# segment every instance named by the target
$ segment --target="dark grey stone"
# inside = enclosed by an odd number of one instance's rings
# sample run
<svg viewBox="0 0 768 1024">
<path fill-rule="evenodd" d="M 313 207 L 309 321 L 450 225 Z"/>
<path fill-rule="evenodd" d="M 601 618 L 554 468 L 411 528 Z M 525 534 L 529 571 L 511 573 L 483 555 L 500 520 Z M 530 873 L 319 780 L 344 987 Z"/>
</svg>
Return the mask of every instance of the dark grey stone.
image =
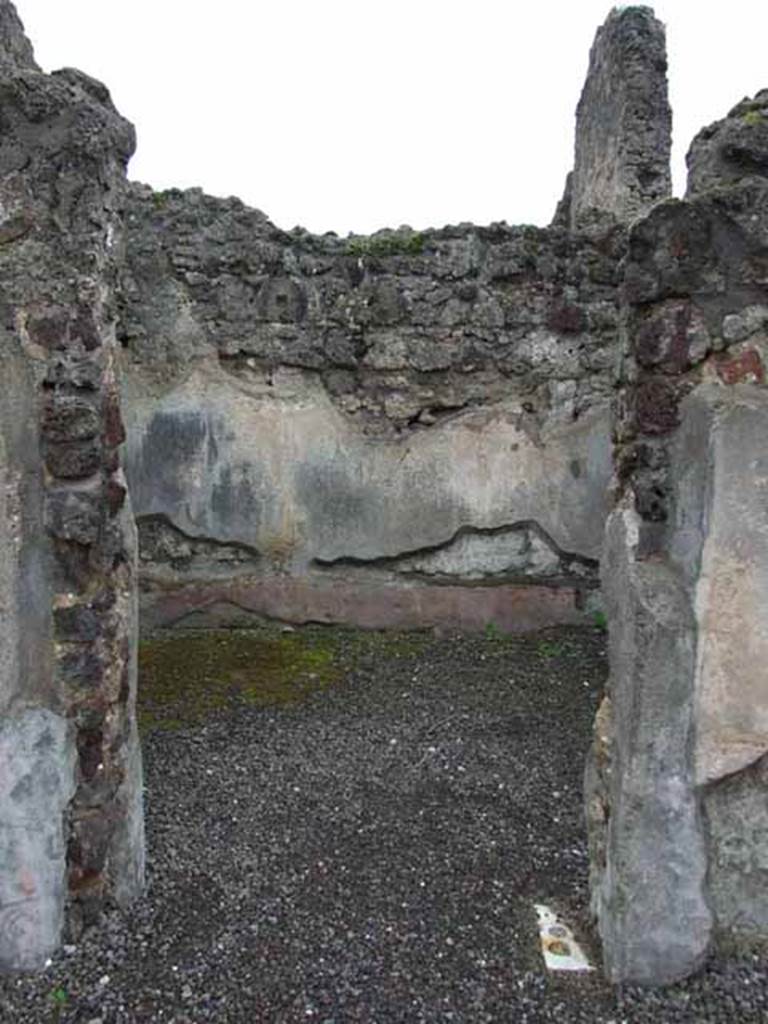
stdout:
<svg viewBox="0 0 768 1024">
<path fill-rule="evenodd" d="M 607 975 L 613 982 L 659 985 L 687 976 L 702 965 L 709 950 L 713 921 L 706 894 L 707 851 L 702 829 L 694 773 L 694 670 L 696 651 L 696 627 L 688 591 L 672 567 L 658 560 L 637 561 L 638 518 L 626 505 L 615 510 L 609 518 L 601 568 L 605 608 L 610 627 L 610 702 L 609 763 L 604 784 L 608 799 L 604 839 L 605 867 L 595 880 L 595 901 Z"/>
<path fill-rule="evenodd" d="M 591 51 L 587 79 L 577 108 L 574 170 L 568 181 L 566 194 L 556 219 L 564 220 L 567 212 L 571 227 L 593 231 L 612 218 L 628 222 L 646 213 L 654 203 L 671 195 L 671 112 L 667 95 L 665 31 L 649 7 L 631 6 L 614 9 L 598 32 Z"/>
<path fill-rule="evenodd" d="M 710 854 L 708 881 L 709 898 L 719 926 L 728 932 L 730 936 L 745 941 L 764 938 L 768 930 L 768 886 L 765 879 L 768 874 L 768 755 L 751 766 L 714 784 L 707 789 L 704 800 Z"/>
</svg>

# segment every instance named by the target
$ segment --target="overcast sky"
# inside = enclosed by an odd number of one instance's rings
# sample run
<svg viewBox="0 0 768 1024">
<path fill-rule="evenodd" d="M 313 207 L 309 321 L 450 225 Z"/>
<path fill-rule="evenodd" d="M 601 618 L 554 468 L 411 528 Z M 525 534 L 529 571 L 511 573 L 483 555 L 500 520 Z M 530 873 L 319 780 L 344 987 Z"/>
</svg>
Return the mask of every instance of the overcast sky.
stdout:
<svg viewBox="0 0 768 1024">
<path fill-rule="evenodd" d="M 43 69 L 73 65 L 106 82 L 120 111 L 136 124 L 139 142 L 129 175 L 157 188 L 199 186 L 216 195 L 237 195 L 285 229 L 300 224 L 316 232 L 366 232 L 407 223 L 417 229 L 464 221 L 548 224 L 572 161 L 574 113 L 586 71 L 589 46 L 612 4 L 593 0 L 223 0 L 16 0 Z M 674 171 L 678 193 L 684 186 L 684 152 L 698 128 L 723 116 L 738 100 L 768 85 L 768 5 L 760 0 L 658 0 L 655 13 L 666 24 L 674 125 Z"/>
</svg>

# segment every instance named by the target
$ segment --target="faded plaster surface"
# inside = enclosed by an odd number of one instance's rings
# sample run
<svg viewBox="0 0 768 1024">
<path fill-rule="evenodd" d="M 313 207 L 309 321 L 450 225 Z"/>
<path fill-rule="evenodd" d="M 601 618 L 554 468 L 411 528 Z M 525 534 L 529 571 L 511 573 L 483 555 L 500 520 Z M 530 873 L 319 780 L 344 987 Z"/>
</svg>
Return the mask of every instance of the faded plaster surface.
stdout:
<svg viewBox="0 0 768 1024">
<path fill-rule="evenodd" d="M 599 553 L 610 459 L 605 408 L 590 412 L 573 425 L 555 423 L 541 432 L 513 402 L 466 413 L 441 426 L 397 441 L 370 440 L 348 424 L 312 379 L 276 380 L 270 396 L 259 401 L 214 368 L 211 372 L 196 371 L 160 400 L 129 400 L 127 467 L 137 516 L 165 515 L 183 532 L 252 546 L 275 564 L 304 569 L 315 559 L 328 563 L 344 558 L 369 561 L 445 544 L 463 527 L 490 529 L 534 519 L 561 549 L 593 557 Z"/>
<path fill-rule="evenodd" d="M 159 398 L 128 398 L 126 465 L 134 504 L 144 535 L 142 558 L 144 615 L 153 624 L 172 621 L 170 589 L 180 589 L 189 608 L 229 601 L 235 609 L 300 621 L 342 621 L 381 626 L 440 624 L 472 626 L 503 621 L 516 630 L 546 623 L 551 608 L 557 621 L 584 621 L 575 596 L 593 588 L 610 468 L 607 406 L 591 409 L 575 422 L 550 421 L 542 428 L 512 400 L 464 412 L 429 429 L 393 439 L 368 437 L 338 410 L 314 375 L 290 371 L 273 375 L 269 388 L 248 387 L 208 362 Z M 518 588 L 505 610 L 502 595 L 454 592 L 477 583 Z M 565 588 L 542 603 L 536 590 L 549 585 Z M 521 614 L 525 583 L 530 586 L 531 614 Z M 376 610 L 360 596 L 370 590 Z M 433 595 L 414 593 L 432 587 Z"/>
<path fill-rule="evenodd" d="M 0 645 L 0 713 L 36 698 L 51 696 L 52 680 L 52 653 L 50 592 L 53 570 L 49 540 L 43 531 L 42 484 L 39 469 L 40 453 L 34 394 L 36 384 L 32 368 L 15 339 L 3 332 L 2 339 L 4 385 L 0 394 L 0 625 L 3 641 Z"/>
<path fill-rule="evenodd" d="M 695 596 L 698 637 L 697 663 L 696 780 L 701 785 L 738 772 L 768 752 L 768 620 L 764 614 L 768 601 L 768 393 L 741 384 L 727 391 L 711 389 L 697 400 L 713 404 L 710 444 L 711 477 L 708 488 L 707 526 Z"/>
<path fill-rule="evenodd" d="M 66 894 L 66 873 L 64 825 L 68 803 L 74 794 L 76 754 L 73 731 L 64 717 L 41 708 L 30 708 L 22 712 L 6 716 L 0 723 L 0 967 L 7 970 L 30 970 L 40 968 L 58 946 L 63 926 Z"/>
</svg>

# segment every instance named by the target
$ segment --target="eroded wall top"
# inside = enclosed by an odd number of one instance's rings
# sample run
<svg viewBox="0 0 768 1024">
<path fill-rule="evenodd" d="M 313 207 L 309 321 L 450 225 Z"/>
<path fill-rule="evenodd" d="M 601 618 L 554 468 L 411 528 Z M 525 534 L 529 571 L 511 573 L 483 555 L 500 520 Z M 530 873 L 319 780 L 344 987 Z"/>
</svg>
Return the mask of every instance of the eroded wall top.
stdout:
<svg viewBox="0 0 768 1024">
<path fill-rule="evenodd" d="M 590 55 L 588 76 L 577 108 L 574 165 L 558 215 L 574 229 L 607 217 L 628 222 L 645 213 L 653 203 L 671 195 L 671 109 L 669 105 L 666 74 L 667 65 L 664 27 L 647 7 L 615 8 L 597 33 Z"/>
<path fill-rule="evenodd" d="M 256 210 L 194 191 L 156 193 L 137 185 L 129 193 L 120 331 L 129 439 L 126 466 L 143 537 L 146 610 L 152 575 L 164 595 L 178 586 L 220 585 L 237 574 L 273 587 L 275 578 L 337 575 L 338 586 L 363 577 L 408 585 L 490 583 L 584 589 L 584 567 L 599 551 L 609 470 L 608 408 L 617 335 L 617 295 L 628 220 L 669 191 L 669 130 L 663 29 L 646 8 L 614 12 L 598 35 L 579 113 L 573 209 L 550 228 L 463 225 L 419 233 L 405 228 L 362 238 L 280 231 Z M 239 569 L 221 569 L 222 544 Z M 283 617 L 307 617 L 302 602 Z M 243 606 L 242 587 L 225 600 Z M 526 564 L 509 552 L 522 544 Z M 534 556 L 543 542 L 547 557 Z"/>
<path fill-rule="evenodd" d="M 763 89 L 752 98 L 745 98 L 731 110 L 726 118 L 704 128 L 695 137 L 687 155 L 688 177 L 687 196 L 691 197 L 713 188 L 721 188 L 736 184 L 749 177 L 768 178 L 768 89 Z"/>
</svg>

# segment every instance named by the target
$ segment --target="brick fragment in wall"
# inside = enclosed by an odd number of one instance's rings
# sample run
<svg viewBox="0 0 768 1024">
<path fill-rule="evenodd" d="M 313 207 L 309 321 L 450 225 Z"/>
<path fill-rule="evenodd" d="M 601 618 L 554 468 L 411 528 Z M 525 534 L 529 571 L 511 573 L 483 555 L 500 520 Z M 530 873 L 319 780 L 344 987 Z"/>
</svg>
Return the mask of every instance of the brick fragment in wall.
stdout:
<svg viewBox="0 0 768 1024">
<path fill-rule="evenodd" d="M 726 384 L 731 385 L 742 382 L 763 384 L 765 380 L 765 368 L 760 354 L 753 348 L 746 348 L 739 352 L 719 355 L 715 362 L 716 371 L 720 379 Z"/>
</svg>

